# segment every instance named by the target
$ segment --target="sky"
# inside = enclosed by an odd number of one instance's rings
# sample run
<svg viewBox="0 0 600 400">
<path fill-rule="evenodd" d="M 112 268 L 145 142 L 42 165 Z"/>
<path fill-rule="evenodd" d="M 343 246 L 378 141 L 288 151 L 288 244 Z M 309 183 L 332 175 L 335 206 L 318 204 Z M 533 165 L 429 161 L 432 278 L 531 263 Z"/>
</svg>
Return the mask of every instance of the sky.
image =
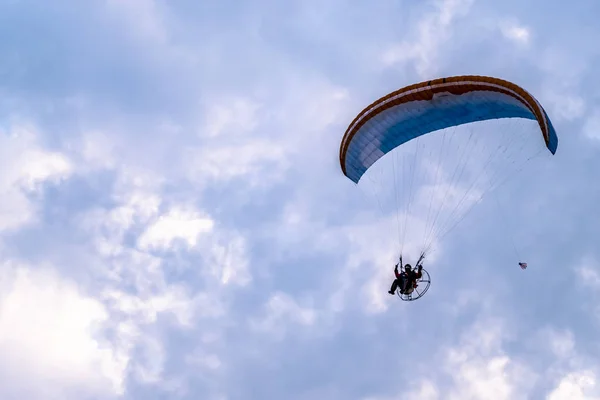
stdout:
<svg viewBox="0 0 600 400">
<path fill-rule="evenodd" d="M 408 399 L 600 399 L 600 212 L 600 98 L 598 1 L 510 0 L 367 1 L 315 0 L 194 1 L 118 0 L 58 1 L 0 0 L 0 10 L 0 348 L 0 398 L 7 400 L 205 399 L 210 400 L 267 399 L 391 400 Z M 439 77 L 465 74 L 496 76 L 517 83 L 536 96 L 551 118 L 560 139 L 557 153 L 526 169 L 496 193 L 503 217 L 493 201 L 481 201 L 423 263 L 433 279 L 427 295 L 409 304 L 387 294 L 399 252 L 393 210 L 380 210 L 341 172 L 337 153 L 343 133 L 356 114 L 377 98 L 409 84 Z M 410 245 L 403 256 L 413 261 L 418 255 Z M 525 271 L 518 267 L 519 256 L 529 263 Z"/>
</svg>

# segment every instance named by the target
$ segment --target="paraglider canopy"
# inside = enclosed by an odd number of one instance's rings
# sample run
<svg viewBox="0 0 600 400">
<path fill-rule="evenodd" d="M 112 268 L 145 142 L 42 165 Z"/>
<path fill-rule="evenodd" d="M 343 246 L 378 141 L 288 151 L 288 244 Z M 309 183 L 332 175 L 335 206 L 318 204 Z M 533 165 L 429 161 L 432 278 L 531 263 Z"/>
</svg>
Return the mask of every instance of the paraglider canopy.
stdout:
<svg viewBox="0 0 600 400">
<path fill-rule="evenodd" d="M 349 126 L 345 133 L 340 146 L 340 161 L 342 172 L 356 184 L 368 168 L 376 161 L 388 152 L 405 143 L 420 136 L 437 130 L 468 123 L 493 119 L 520 117 L 537 121 L 547 147 L 552 154 L 556 152 L 558 141 L 556 133 L 545 111 L 536 99 L 522 88 L 510 82 L 496 78 L 481 76 L 457 76 L 437 79 L 408 86 L 384 96 L 361 111 Z"/>
</svg>

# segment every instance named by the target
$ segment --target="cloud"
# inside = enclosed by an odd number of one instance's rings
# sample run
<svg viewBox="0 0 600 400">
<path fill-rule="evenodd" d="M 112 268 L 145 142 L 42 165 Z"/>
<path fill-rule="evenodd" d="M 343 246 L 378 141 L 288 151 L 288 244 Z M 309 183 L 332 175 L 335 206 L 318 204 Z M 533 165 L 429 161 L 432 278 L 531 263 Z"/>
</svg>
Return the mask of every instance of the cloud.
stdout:
<svg viewBox="0 0 600 400">
<path fill-rule="evenodd" d="M 97 131 L 95 132 L 88 132 L 83 134 L 81 139 L 80 150 L 78 153 L 82 160 L 79 166 L 82 172 L 99 170 L 104 169 L 113 169 L 117 167 L 119 158 L 119 149 L 114 136 L 103 132 Z"/>
<path fill-rule="evenodd" d="M 108 9 L 114 11 L 116 16 L 122 18 L 126 28 L 134 33 L 139 35 L 145 39 L 157 42 L 165 42 L 169 36 L 169 32 L 160 13 L 166 11 L 158 5 L 160 4 L 153 0 L 134 0 L 125 2 L 117 0 L 110 0 L 106 2 Z"/>
<path fill-rule="evenodd" d="M 581 283 L 585 286 L 590 287 L 594 289 L 600 289 L 600 274 L 597 269 L 597 264 L 593 258 L 587 257 L 582 260 L 581 264 L 577 267 L 575 271 L 581 279 Z"/>
<path fill-rule="evenodd" d="M 259 125 L 259 118 L 258 113 L 261 109 L 261 105 L 249 99 L 241 97 L 228 98 L 214 104 L 206 104 L 206 127 L 201 130 L 200 134 L 205 134 L 211 137 L 222 135 L 228 135 L 239 136 L 245 133 L 251 132 Z"/>
<path fill-rule="evenodd" d="M 252 185 L 259 185 L 263 183 L 269 183 L 275 180 L 282 179 L 287 165 L 284 151 L 280 145 L 265 140 L 263 141 L 255 141 L 233 145 L 226 145 L 204 146 L 187 154 L 189 161 L 189 174 L 192 179 L 202 184 L 206 179 L 212 179 L 221 182 L 236 178 L 240 178 Z"/>
<path fill-rule="evenodd" d="M 500 29 L 503 35 L 508 39 L 513 41 L 518 44 L 522 45 L 526 45 L 530 43 L 531 36 L 529 28 L 525 26 L 521 25 L 514 21 L 507 20 L 500 23 Z"/>
<path fill-rule="evenodd" d="M 100 301 L 81 292 L 76 283 L 61 278 L 54 269 L 46 267 L 38 269 L 7 262 L 3 262 L 2 294 L 0 305 L 0 340 L 3 356 L 7 362 L 1 369 L 3 385 L 23 397 L 53 396 L 78 390 L 83 390 L 89 393 L 122 394 L 124 390 L 125 372 L 128 356 L 102 340 L 101 331 L 108 318 L 108 312 Z M 30 384 L 31 380 L 38 382 L 35 386 Z"/>
<path fill-rule="evenodd" d="M 474 327 L 473 331 L 466 333 L 462 343 L 448 352 L 446 370 L 451 373 L 455 386 L 448 398 L 484 398 L 492 392 L 499 399 L 520 398 L 526 398 L 520 385 L 529 385 L 533 374 L 525 367 L 512 360 L 499 348 L 503 329 L 491 320 L 485 324 L 481 324 Z"/>
<path fill-rule="evenodd" d="M 194 331 L 206 321 L 219 321 L 227 316 L 231 289 L 225 286 L 246 286 L 252 279 L 246 253 L 245 239 L 236 232 L 215 223 L 214 218 L 186 202 L 181 203 L 162 191 L 163 178 L 139 169 L 127 166 L 116 169 L 110 207 L 85 209 L 75 217 L 77 234 L 89 238 L 92 263 L 90 267 L 96 278 L 95 292 L 109 314 L 106 331 L 107 340 L 121 353 L 127 356 L 126 365 L 130 384 L 156 386 L 165 391 L 180 390 L 183 384 L 166 369 L 169 358 L 163 339 L 164 331 Z"/>
<path fill-rule="evenodd" d="M 273 337 L 282 340 L 291 324 L 302 326 L 309 326 L 314 325 L 317 321 L 318 314 L 312 307 L 299 305 L 296 301 L 286 294 L 281 292 L 277 292 L 272 295 L 264 306 L 264 314 L 261 318 L 250 321 L 252 328 L 260 332 L 264 332 Z"/>
<path fill-rule="evenodd" d="M 429 370 L 425 377 L 412 384 L 413 388 L 406 398 L 416 399 L 423 395 L 427 398 L 436 399 L 440 398 L 457 399 L 467 398 L 472 399 L 484 399 L 489 397 L 492 392 L 497 399 L 509 399 L 528 398 L 528 390 L 534 385 L 536 377 L 534 372 L 526 365 L 510 357 L 503 348 L 503 342 L 508 339 L 502 321 L 485 317 L 464 330 L 459 341 L 444 349 L 436 368 Z"/>
<path fill-rule="evenodd" d="M 537 97 L 544 104 L 549 104 L 545 107 L 552 116 L 552 120 L 557 122 L 564 121 L 573 121 L 582 117 L 585 113 L 588 107 L 585 100 L 579 93 L 580 88 L 585 71 L 588 67 L 568 49 L 553 47 L 547 47 L 540 55 L 540 69 L 546 73 L 544 85 L 540 93 Z"/>
<path fill-rule="evenodd" d="M 324 2 L 243 2 L 215 5 L 139 1 L 86 3 L 64 8 L 60 4 L 35 13 L 16 2 L 0 6 L 9 40 L 0 43 L 7 60 L 0 72 L 2 126 L 0 188 L 4 196 L 0 210 L 0 345 L 5 362 L 0 362 L 0 398 L 147 398 L 265 398 L 392 399 L 525 398 L 595 396 L 598 319 L 593 318 L 597 301 L 597 202 L 595 147 L 583 148 L 571 131 L 594 137 L 596 48 L 593 8 L 548 3 L 543 16 L 512 0 L 502 3 L 451 0 L 411 4 L 385 0 L 363 6 L 335 0 Z M 339 171 L 339 140 L 355 114 L 377 96 L 420 79 L 448 75 L 453 71 L 508 77 L 535 92 L 555 124 L 563 145 L 553 160 L 502 189 L 501 196 L 508 218 L 484 201 L 472 210 L 466 223 L 433 245 L 438 250 L 424 260 L 434 283 L 425 298 L 407 304 L 387 294 L 399 252 L 414 264 L 421 248 L 429 209 L 458 203 L 469 182 L 455 182 L 446 163 L 438 177 L 434 154 L 422 157 L 414 208 L 406 215 L 396 211 L 393 186 L 381 180 L 380 205 L 367 188 L 351 184 Z M 508 234 L 531 266 L 525 271 L 517 269 Z M 403 244 L 397 227 L 405 215 L 408 231 Z M 474 150 L 470 159 L 476 172 L 483 155 Z M 391 172 L 384 160 L 375 166 Z M 565 294 L 564 282 L 576 282 Z M 466 200 L 474 205 L 480 192 Z"/>
<path fill-rule="evenodd" d="M 172 246 L 177 239 L 182 240 L 190 248 L 196 245 L 198 235 L 203 234 L 210 234 L 213 229 L 214 223 L 212 219 L 202 216 L 195 212 L 178 209 L 172 209 L 167 213 L 159 216 L 157 220 L 148 227 L 138 240 L 138 245 L 142 250 L 146 250 L 154 248 L 168 248 Z"/>
<path fill-rule="evenodd" d="M 35 222 L 38 204 L 30 196 L 40 192 L 46 184 L 59 184 L 73 173 L 73 168 L 69 159 L 62 153 L 44 149 L 38 142 L 39 133 L 29 126 L 18 125 L 12 127 L 6 132 L 1 132 L 0 143 L 3 175 L 0 178 L 0 189 L 3 199 L 0 211 L 0 229 L 16 229 L 25 224 Z"/>
<path fill-rule="evenodd" d="M 559 332 L 551 330 L 552 331 L 548 331 L 546 337 L 544 338 L 549 345 L 552 351 L 557 357 L 562 358 L 567 357 L 573 355 L 575 346 L 573 334 L 572 332 L 568 331 Z"/>
<path fill-rule="evenodd" d="M 436 10 L 427 14 L 418 20 L 415 38 L 403 41 L 385 51 L 382 56 L 382 61 L 385 66 L 390 66 L 398 64 L 402 66 L 408 62 L 412 62 L 419 76 L 424 79 L 435 75 L 440 69 L 440 61 L 437 55 L 441 47 L 451 39 L 455 21 L 467 15 L 474 0 L 443 0 L 435 2 Z"/>
<path fill-rule="evenodd" d="M 587 118 L 584 124 L 583 129 L 583 134 L 588 138 L 592 140 L 600 140 L 600 110 L 596 109 L 596 110 L 592 111 L 590 115 Z"/>
<path fill-rule="evenodd" d="M 553 116 L 553 120 L 560 121 L 568 120 L 567 121 L 575 120 L 583 116 L 586 108 L 585 101 L 577 95 L 572 95 L 567 92 L 557 90 L 549 86 L 542 94 L 544 99 L 549 105 Z"/>
<path fill-rule="evenodd" d="M 594 373 L 590 371 L 581 371 L 579 372 L 570 373 L 561 380 L 557 388 L 550 393 L 547 398 L 549 400 L 581 400 L 588 399 L 592 400 L 600 397 L 592 394 L 596 386 L 596 378 Z"/>
</svg>

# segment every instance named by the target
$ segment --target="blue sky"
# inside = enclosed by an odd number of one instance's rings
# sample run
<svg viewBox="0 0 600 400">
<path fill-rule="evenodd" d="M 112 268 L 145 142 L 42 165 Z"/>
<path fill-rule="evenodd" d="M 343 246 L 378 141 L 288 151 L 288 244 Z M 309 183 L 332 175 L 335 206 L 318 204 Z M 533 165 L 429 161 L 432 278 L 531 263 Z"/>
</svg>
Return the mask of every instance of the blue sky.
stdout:
<svg viewBox="0 0 600 400">
<path fill-rule="evenodd" d="M 0 399 L 355 399 L 366 400 L 427 399 L 599 399 L 600 257 L 600 188 L 597 184 L 600 167 L 600 51 L 599 2 L 455 0 L 433 1 L 200 1 L 106 0 L 41 2 L 8 0 L 0 1 L 0 189 L 3 195 L 0 205 Z M 434 282 L 425 298 L 406 304 L 387 294 L 398 252 L 393 211 L 383 215 L 339 171 L 338 144 L 349 122 L 363 107 L 384 94 L 414 82 L 458 74 L 491 75 L 514 81 L 535 95 L 545 107 L 559 135 L 559 151 L 502 188 L 496 197 L 509 216 L 500 219 L 496 204 L 485 199 L 425 262 Z M 519 270 L 511 238 L 530 268 Z"/>
</svg>

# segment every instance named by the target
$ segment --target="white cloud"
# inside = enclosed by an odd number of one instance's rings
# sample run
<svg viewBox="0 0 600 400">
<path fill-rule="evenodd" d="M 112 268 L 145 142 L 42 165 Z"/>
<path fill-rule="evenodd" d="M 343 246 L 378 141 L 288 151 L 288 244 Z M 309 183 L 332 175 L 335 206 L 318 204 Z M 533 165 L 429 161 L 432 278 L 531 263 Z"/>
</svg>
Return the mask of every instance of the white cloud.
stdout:
<svg viewBox="0 0 600 400">
<path fill-rule="evenodd" d="M 448 398 L 455 399 L 473 398 L 482 399 L 487 398 L 490 393 L 494 393 L 494 397 L 498 399 L 515 399 L 515 392 L 506 373 L 507 368 L 510 362 L 509 358 L 505 356 L 497 356 L 486 360 L 468 361 L 461 361 L 457 362 L 454 378 L 456 383 L 456 388 L 453 394 Z"/>
<path fill-rule="evenodd" d="M 199 149 L 189 151 L 186 158 L 191 179 L 205 185 L 209 180 L 226 181 L 236 178 L 242 178 L 251 185 L 256 185 L 273 182 L 283 178 L 287 165 L 284 147 L 272 140 L 266 140 L 257 139 L 236 145 L 223 144 L 205 146 Z"/>
<path fill-rule="evenodd" d="M 134 270 L 131 264 L 140 266 L 139 273 L 162 277 L 161 258 L 148 252 L 160 251 L 192 252 L 196 260 L 193 269 L 206 278 L 215 279 L 224 285 L 229 284 L 245 285 L 251 280 L 246 253 L 246 243 L 244 237 L 233 231 L 229 231 L 219 227 L 211 216 L 188 205 L 173 203 L 163 212 L 161 208 L 165 202 L 170 202 L 158 195 L 161 181 L 154 179 L 146 174 L 137 174 L 131 170 L 125 170 L 119 178 L 117 187 L 113 198 L 116 203 L 110 210 L 93 210 L 82 217 L 84 230 L 93 235 L 92 239 L 99 254 L 104 257 L 118 257 L 118 263 L 113 259 L 109 264 L 111 268 L 104 268 L 114 275 L 114 279 L 121 279 L 126 267 L 131 275 Z M 126 245 L 127 238 L 134 238 L 137 248 Z M 178 247 L 177 243 L 183 243 L 184 247 Z"/>
<path fill-rule="evenodd" d="M 551 116 L 553 121 L 573 121 L 582 117 L 586 111 L 587 107 L 586 100 L 580 95 L 581 83 L 584 73 L 589 66 L 584 62 L 578 54 L 574 54 L 570 49 L 552 47 L 548 47 L 538 58 L 538 64 L 540 69 L 546 73 L 544 85 L 538 98 Z"/>
<path fill-rule="evenodd" d="M 80 149 L 80 155 L 83 160 L 78 167 L 85 170 L 92 169 L 110 169 L 116 167 L 118 163 L 119 155 L 117 152 L 118 146 L 115 137 L 104 132 L 98 131 L 87 132 L 82 135 Z"/>
<path fill-rule="evenodd" d="M 222 285 L 236 284 L 242 286 L 247 285 L 252 279 L 248 258 L 249 257 L 246 240 L 243 236 L 233 233 L 221 233 L 211 239 L 214 239 L 205 244 L 205 248 L 210 250 L 205 253 L 205 269 L 211 273 Z"/>
<path fill-rule="evenodd" d="M 436 400 L 441 399 L 440 392 L 432 382 L 426 380 L 421 382 L 419 387 L 411 392 L 407 393 L 405 398 L 401 395 L 397 397 L 398 400 L 404 398 L 408 400 Z"/>
<path fill-rule="evenodd" d="M 109 317 L 106 308 L 100 302 L 81 293 L 73 282 L 64 280 L 52 269 L 33 270 L 27 267 L 18 267 L 3 263 L 2 296 L 0 303 L 0 346 L 4 361 L 0 374 L 22 377 L 4 384 L 16 385 L 19 392 L 36 396 L 42 393 L 33 393 L 36 389 L 29 384 L 31 380 L 38 382 L 34 387 L 43 388 L 43 393 L 61 392 L 83 388 L 94 393 L 122 394 L 124 389 L 125 369 L 129 357 L 102 340 L 101 332 Z"/>
<path fill-rule="evenodd" d="M 138 245 L 141 249 L 146 250 L 157 248 L 160 249 L 166 249 L 172 246 L 177 239 L 183 240 L 187 244 L 188 248 L 194 247 L 197 243 L 198 236 L 202 234 L 209 234 L 213 231 L 214 224 L 213 220 L 194 211 L 187 210 L 180 208 L 173 208 L 168 212 L 159 216 L 157 220 L 147 227 L 144 233 L 141 234 L 138 240 Z"/>
<path fill-rule="evenodd" d="M 110 209 L 100 208 L 90 210 L 81 215 L 77 215 L 77 226 L 87 233 L 91 235 L 91 242 L 100 255 L 107 257 L 123 255 L 127 250 L 123 243 L 128 232 L 135 228 L 141 229 L 152 223 L 159 213 L 163 200 L 159 193 L 162 182 L 162 178 L 149 171 L 141 171 L 137 168 L 127 167 L 118 168 L 117 178 L 111 198 L 115 203 Z"/>
<path fill-rule="evenodd" d="M 600 108 L 597 108 L 588 116 L 584 124 L 583 129 L 583 134 L 588 138 L 594 140 L 600 140 Z"/>
<path fill-rule="evenodd" d="M 260 120 L 258 114 L 262 105 L 247 98 L 232 96 L 214 104 L 208 104 L 206 112 L 206 125 L 200 132 L 201 136 L 205 134 L 211 137 L 226 135 L 227 136 L 236 136 L 253 131 L 258 125 Z"/>
<path fill-rule="evenodd" d="M 163 347 L 163 343 L 157 338 L 145 336 L 141 347 L 141 353 L 134 363 L 134 370 L 139 382 L 143 384 L 153 384 L 162 383 L 165 364 L 166 355 Z"/>
<path fill-rule="evenodd" d="M 121 354 L 136 354 L 135 359 L 127 360 L 127 368 L 140 383 L 156 385 L 165 390 L 174 385 L 180 390 L 180 384 L 165 377 L 166 356 L 162 341 L 157 334 L 166 326 L 176 329 L 196 329 L 203 319 L 215 320 L 224 317 L 228 311 L 221 285 L 245 285 L 251 280 L 248 265 L 244 238 L 238 234 L 221 229 L 210 216 L 194 208 L 171 201 L 168 193 L 161 195 L 162 178 L 134 168 L 117 169 L 118 176 L 113 197 L 115 204 L 107 210 L 96 209 L 84 214 L 82 228 L 88 233 L 96 248 L 98 257 L 94 269 L 100 295 L 112 318 L 113 344 Z M 157 251 L 178 250 L 175 263 L 152 252 Z M 191 281 L 178 277 L 179 272 L 186 272 Z M 178 242 L 185 243 L 182 248 L 175 247 Z M 192 262 L 183 255 L 192 255 Z M 206 284 L 206 291 L 200 288 Z M 158 326 L 161 321 L 167 324 Z"/>
<path fill-rule="evenodd" d="M 451 400 L 466 399 L 488 399 L 492 392 L 495 399 L 528 399 L 528 391 L 534 384 L 536 380 L 536 374 L 525 365 L 512 359 L 503 349 L 503 341 L 507 338 L 506 329 L 500 320 L 484 318 L 463 332 L 461 340 L 444 352 L 443 361 L 439 364 L 440 370 L 429 370 L 430 377 L 425 378 L 419 383 L 415 385 L 412 394 L 409 398 L 418 398 L 417 393 L 424 391 L 431 399 L 438 399 L 438 393 L 444 393 L 443 398 Z M 444 382 L 448 377 L 452 383 L 449 387 L 437 382 Z"/>
<path fill-rule="evenodd" d="M 250 321 L 250 326 L 257 331 L 266 333 L 275 338 L 282 340 L 285 336 L 289 328 L 294 325 L 307 326 L 311 326 L 316 323 L 318 316 L 317 312 L 312 306 L 302 306 L 291 297 L 285 293 L 281 292 L 275 292 L 269 299 L 264 307 L 264 316 L 259 318 L 252 318 Z"/>
<path fill-rule="evenodd" d="M 134 295 L 118 289 L 108 289 L 104 291 L 102 297 L 113 308 L 134 318 L 138 322 L 142 324 L 151 324 L 157 321 L 158 314 L 163 313 L 171 313 L 175 316 L 178 323 L 182 326 L 190 326 L 193 321 L 195 300 L 189 296 L 185 288 L 173 284 L 166 287 L 152 288 L 153 287 L 145 288 L 141 283 L 138 289 L 138 293 Z M 199 305 L 207 306 L 203 298 L 202 294 L 198 294 L 197 301 Z M 211 304 L 210 310 L 214 313 L 218 308 Z M 165 286 L 160 283 L 156 286 Z"/>
<path fill-rule="evenodd" d="M 570 331 L 559 331 L 550 329 L 552 330 L 545 331 L 544 339 L 546 339 L 544 342 L 548 344 L 555 356 L 561 358 L 565 358 L 574 355 L 575 342 L 573 333 Z"/>
<path fill-rule="evenodd" d="M 595 374 L 591 371 L 585 370 L 570 373 L 561 380 L 556 388 L 547 397 L 548 400 L 596 400 L 600 399 L 600 396 L 594 394 L 591 392 L 597 392 L 596 389 L 597 382 Z"/>
<path fill-rule="evenodd" d="M 385 66 L 390 66 L 396 64 L 403 64 L 410 61 L 414 62 L 417 73 L 424 78 L 434 75 L 438 70 L 440 65 L 439 60 L 440 48 L 451 39 L 453 27 L 452 24 L 459 18 L 467 14 L 474 0 L 442 0 L 436 2 L 436 11 L 425 15 L 418 23 L 416 38 L 408 39 L 388 49 L 382 56 L 382 61 Z"/>
<path fill-rule="evenodd" d="M 37 191 L 45 182 L 56 183 L 70 176 L 73 171 L 70 161 L 61 153 L 44 150 L 39 144 L 37 139 L 38 133 L 32 128 L 25 126 L 15 126 L 8 132 L 4 132 L 0 137 L 0 192 L 2 196 L 2 201 L 0 207 L 0 229 L 14 229 L 35 219 L 36 204 L 26 196 L 27 192 Z"/>
<path fill-rule="evenodd" d="M 326 129 L 332 126 L 338 126 L 343 130 L 351 118 L 349 113 L 354 107 L 359 108 L 359 104 L 351 104 L 356 100 L 348 88 L 335 84 L 325 77 L 321 76 L 300 76 L 291 73 L 273 101 L 276 105 L 271 112 L 286 136 L 285 146 L 289 149 L 294 150 L 309 151 L 308 156 L 316 155 L 315 148 L 315 139 L 322 143 L 327 143 Z"/>
<path fill-rule="evenodd" d="M 553 121 L 572 121 L 580 118 L 584 115 L 586 108 L 585 100 L 576 94 L 572 93 L 572 90 L 561 90 L 550 85 L 545 87 L 540 97 L 544 99 L 543 103 L 549 105 L 550 107 L 545 106 L 545 108 L 550 108 L 546 111 L 551 115 Z"/>
<path fill-rule="evenodd" d="M 527 27 L 518 23 L 518 22 L 511 20 L 507 20 L 502 22 L 501 22 L 499 26 L 502 33 L 506 38 L 513 41 L 518 44 L 525 45 L 529 44 L 530 40 L 530 29 Z"/>
<path fill-rule="evenodd" d="M 22 179 L 30 190 L 31 189 L 35 188 L 36 184 L 57 178 L 60 179 L 68 176 L 72 172 L 70 164 L 65 157 L 60 154 L 33 150 L 26 153 L 25 157 L 26 157 L 30 160 L 22 165 Z"/>
<path fill-rule="evenodd" d="M 588 255 L 582 258 L 580 262 L 574 267 L 574 272 L 578 275 L 580 279 L 578 279 L 579 284 L 588 287 L 595 289 L 600 290 L 600 274 L 598 271 L 598 263 L 594 257 Z"/>
<path fill-rule="evenodd" d="M 243 179 L 244 184 L 252 187 L 269 185 L 280 182 L 293 165 L 295 155 L 311 161 L 315 156 L 315 140 L 322 141 L 324 145 L 332 142 L 323 140 L 326 128 L 346 120 L 351 93 L 345 88 L 334 84 L 320 76 L 298 76 L 293 72 L 276 87 L 263 91 L 260 102 L 244 96 L 226 96 L 215 103 L 206 105 L 206 120 L 200 134 L 207 137 L 201 146 L 187 148 L 183 163 L 190 179 L 202 187 L 215 182 L 223 183 L 235 179 Z"/>
<path fill-rule="evenodd" d="M 84 215 L 81 223 L 82 227 L 93 235 L 91 239 L 96 249 L 100 254 L 108 257 L 122 255 L 126 250 L 122 243 L 127 232 L 137 223 L 142 223 L 147 222 L 152 215 L 157 212 L 160 201 L 156 196 L 150 195 L 146 197 L 141 193 L 134 193 L 127 200 L 128 204 L 121 205 L 109 210 L 93 210 Z"/>
<path fill-rule="evenodd" d="M 488 399 L 492 392 L 497 399 L 526 399 L 531 397 L 532 390 L 540 389 L 540 385 L 556 377 L 557 383 L 553 390 L 549 391 L 547 399 L 598 399 L 597 392 L 596 374 L 592 368 L 585 368 L 583 358 L 575 352 L 575 337 L 571 331 L 560 331 L 550 327 L 542 329 L 532 337 L 531 346 L 542 346 L 544 352 L 550 351 L 557 362 L 549 364 L 545 363 L 542 369 L 532 368 L 539 362 L 536 357 L 523 357 L 513 358 L 504 347 L 504 343 L 515 339 L 509 328 L 499 319 L 490 319 L 484 317 L 463 332 L 460 340 L 442 352 L 443 357 L 438 369 L 428 367 L 428 377 L 413 385 L 407 398 L 456 399 Z"/>
</svg>

